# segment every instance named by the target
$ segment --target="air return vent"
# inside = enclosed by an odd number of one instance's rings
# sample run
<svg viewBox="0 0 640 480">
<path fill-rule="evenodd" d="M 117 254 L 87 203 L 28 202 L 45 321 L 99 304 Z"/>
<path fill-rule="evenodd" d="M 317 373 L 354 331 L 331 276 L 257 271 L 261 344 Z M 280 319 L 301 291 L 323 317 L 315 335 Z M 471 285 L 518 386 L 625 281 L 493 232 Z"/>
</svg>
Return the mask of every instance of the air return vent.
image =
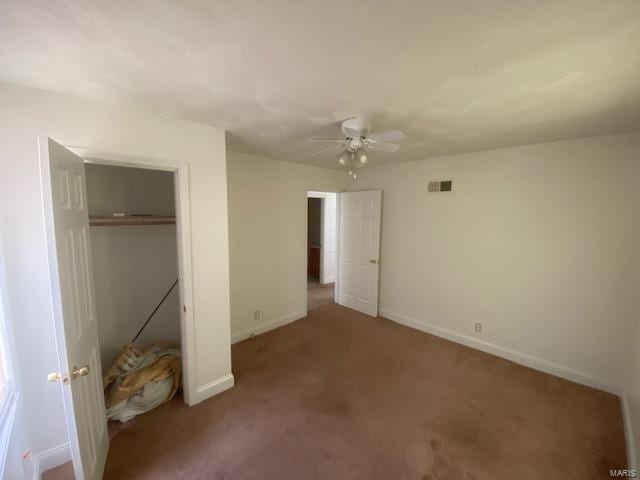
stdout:
<svg viewBox="0 0 640 480">
<path fill-rule="evenodd" d="M 427 187 L 428 192 L 432 193 L 439 192 L 452 192 L 453 180 L 443 180 L 441 181 L 432 181 L 428 183 L 428 189 Z"/>
</svg>

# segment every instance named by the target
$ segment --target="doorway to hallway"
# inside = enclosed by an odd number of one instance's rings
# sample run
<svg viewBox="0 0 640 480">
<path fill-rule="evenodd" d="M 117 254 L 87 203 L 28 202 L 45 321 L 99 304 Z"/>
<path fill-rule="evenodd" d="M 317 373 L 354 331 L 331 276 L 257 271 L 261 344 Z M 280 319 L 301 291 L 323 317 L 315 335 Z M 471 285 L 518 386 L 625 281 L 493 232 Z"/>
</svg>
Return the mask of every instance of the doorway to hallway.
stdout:
<svg viewBox="0 0 640 480">
<path fill-rule="evenodd" d="M 335 285 L 337 266 L 337 194 L 332 192 L 322 192 L 308 191 L 307 197 L 307 311 L 312 311 L 335 302 Z"/>
</svg>

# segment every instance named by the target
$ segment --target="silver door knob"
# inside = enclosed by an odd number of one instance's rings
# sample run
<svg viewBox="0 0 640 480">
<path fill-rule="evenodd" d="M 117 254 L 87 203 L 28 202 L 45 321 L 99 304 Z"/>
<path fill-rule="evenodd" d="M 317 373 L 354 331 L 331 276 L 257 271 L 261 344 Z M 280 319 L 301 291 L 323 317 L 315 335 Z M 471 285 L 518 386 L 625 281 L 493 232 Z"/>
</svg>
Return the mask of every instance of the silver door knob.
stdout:
<svg viewBox="0 0 640 480">
<path fill-rule="evenodd" d="M 370 263 L 375 264 L 377 263 L 377 260 L 375 259 L 370 259 Z"/>
<path fill-rule="evenodd" d="M 90 366 L 86 365 L 85 366 L 77 367 L 74 366 L 72 371 L 71 374 L 72 379 L 74 379 L 81 376 L 87 376 L 89 373 L 89 367 Z"/>
</svg>

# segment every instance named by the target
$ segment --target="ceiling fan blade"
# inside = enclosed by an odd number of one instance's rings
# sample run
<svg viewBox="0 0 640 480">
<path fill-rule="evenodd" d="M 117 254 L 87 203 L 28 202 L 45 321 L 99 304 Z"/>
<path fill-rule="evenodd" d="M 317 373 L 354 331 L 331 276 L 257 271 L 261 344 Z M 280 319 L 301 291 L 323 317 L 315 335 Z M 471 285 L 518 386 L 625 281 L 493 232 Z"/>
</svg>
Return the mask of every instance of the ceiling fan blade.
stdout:
<svg viewBox="0 0 640 480">
<path fill-rule="evenodd" d="M 371 140 L 381 142 L 388 142 L 400 140 L 404 138 L 403 132 L 399 130 L 389 130 L 370 134 L 368 137 Z"/>
<path fill-rule="evenodd" d="M 338 145 L 333 145 L 329 147 L 309 155 L 308 154 L 309 157 L 316 156 L 332 151 L 344 148 L 342 144 L 342 143 Z"/>
<path fill-rule="evenodd" d="M 367 145 L 370 149 L 375 150 L 393 153 L 399 150 L 400 145 L 389 143 L 376 141 L 368 139 Z"/>
<path fill-rule="evenodd" d="M 308 139 L 309 142 L 321 142 L 338 143 L 343 144 L 345 140 L 343 139 Z"/>
</svg>

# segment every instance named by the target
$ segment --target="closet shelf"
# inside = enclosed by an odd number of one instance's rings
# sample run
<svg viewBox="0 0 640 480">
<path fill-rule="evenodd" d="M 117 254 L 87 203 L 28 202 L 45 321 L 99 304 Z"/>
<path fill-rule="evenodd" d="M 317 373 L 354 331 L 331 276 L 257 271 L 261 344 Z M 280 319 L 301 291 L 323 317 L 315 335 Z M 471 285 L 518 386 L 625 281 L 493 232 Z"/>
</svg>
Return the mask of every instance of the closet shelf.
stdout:
<svg viewBox="0 0 640 480">
<path fill-rule="evenodd" d="M 126 216 L 90 216 L 89 221 L 89 226 L 121 226 L 144 225 L 158 225 L 175 224 L 175 216 L 164 216 L 142 215 L 128 215 Z"/>
</svg>

